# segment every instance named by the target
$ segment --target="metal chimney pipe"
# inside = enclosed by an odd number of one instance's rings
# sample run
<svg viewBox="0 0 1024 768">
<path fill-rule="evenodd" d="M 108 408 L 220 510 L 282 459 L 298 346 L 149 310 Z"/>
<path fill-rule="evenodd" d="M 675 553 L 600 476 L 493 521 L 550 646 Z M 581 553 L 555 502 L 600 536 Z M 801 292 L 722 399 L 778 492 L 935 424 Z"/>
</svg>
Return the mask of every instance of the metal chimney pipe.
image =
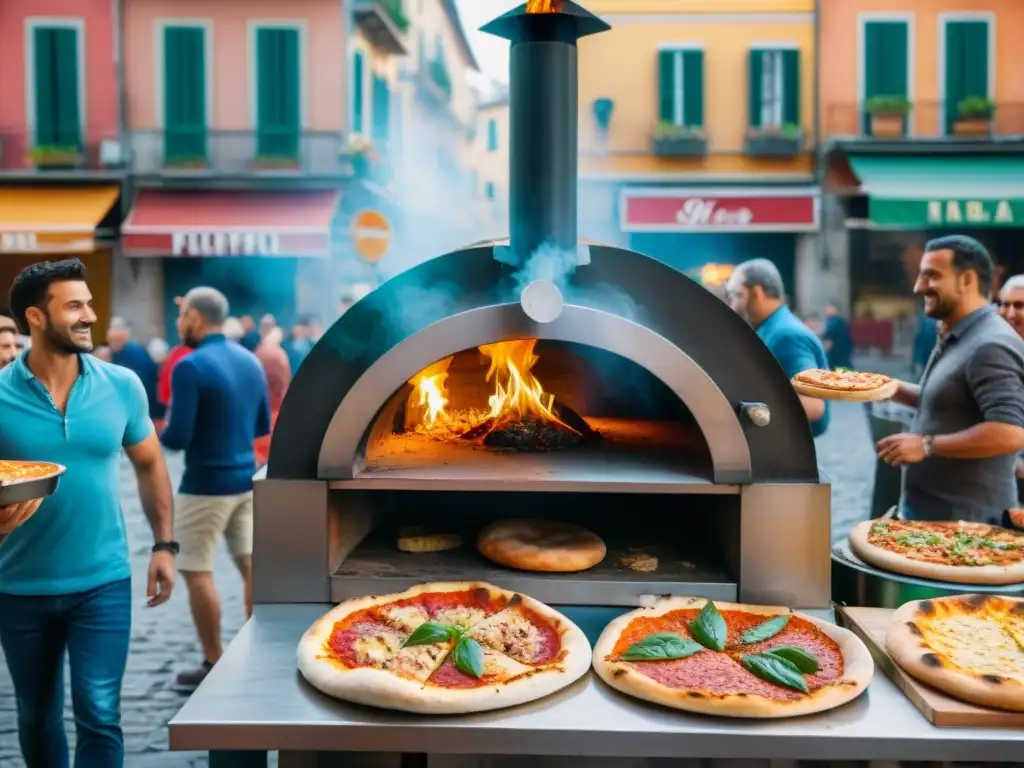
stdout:
<svg viewBox="0 0 1024 768">
<path fill-rule="evenodd" d="M 510 41 L 509 127 L 509 213 L 510 249 L 502 259 L 521 267 L 543 245 L 576 252 L 578 240 L 578 38 L 611 29 L 609 25 L 570 0 L 554 1 L 554 13 L 529 13 L 524 4 L 486 24 L 481 30 Z"/>
</svg>

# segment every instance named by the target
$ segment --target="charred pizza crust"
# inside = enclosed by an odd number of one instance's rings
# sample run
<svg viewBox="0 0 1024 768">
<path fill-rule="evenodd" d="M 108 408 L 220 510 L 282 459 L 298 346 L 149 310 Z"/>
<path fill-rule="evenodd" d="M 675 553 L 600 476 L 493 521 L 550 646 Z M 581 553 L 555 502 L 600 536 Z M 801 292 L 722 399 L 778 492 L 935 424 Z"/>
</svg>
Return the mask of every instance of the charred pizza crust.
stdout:
<svg viewBox="0 0 1024 768">
<path fill-rule="evenodd" d="M 439 582 L 418 585 L 400 593 L 378 596 L 368 596 L 344 601 L 315 622 L 300 641 L 297 652 L 298 670 L 311 685 L 330 696 L 362 705 L 427 714 L 460 714 L 504 708 L 543 698 L 573 683 L 589 670 L 591 647 L 584 633 L 564 616 L 537 600 L 483 582 Z M 474 617 L 464 622 L 469 637 L 479 638 L 487 656 L 488 669 L 493 664 L 508 671 L 503 681 L 470 688 L 445 687 L 393 673 L 387 669 L 370 666 L 349 667 L 328 652 L 328 644 L 337 623 L 359 611 L 433 593 L 471 592 L 485 589 L 490 597 L 511 607 L 520 605 L 549 623 L 560 638 L 560 651 L 550 662 L 528 666 L 498 651 L 483 637 L 503 611 L 485 618 Z M 433 653 L 434 670 L 441 666 L 452 647 L 420 646 Z M 409 621 L 406 629 L 411 632 L 422 618 Z M 391 648 L 393 659 L 399 647 Z"/>
<path fill-rule="evenodd" d="M 799 618 L 811 624 L 837 644 L 843 657 L 843 673 L 840 678 L 796 699 L 788 700 L 771 699 L 754 694 L 720 694 L 689 688 L 675 688 L 664 685 L 636 671 L 633 663 L 615 660 L 612 655 L 619 638 L 635 619 L 658 617 L 679 610 L 703 608 L 707 601 L 703 598 L 669 597 L 660 600 L 652 606 L 638 609 L 617 618 L 606 627 L 595 646 L 593 664 L 595 671 L 608 685 L 631 696 L 672 708 L 703 714 L 743 718 L 781 718 L 805 715 L 838 707 L 854 699 L 864 691 L 873 677 L 874 664 L 869 651 L 860 639 L 846 629 L 787 608 L 715 602 L 720 611 L 737 611 L 765 616 L 765 620 L 784 615 Z"/>
<path fill-rule="evenodd" d="M 886 376 L 879 374 L 811 369 L 797 374 L 790 382 L 798 394 L 819 399 L 859 402 L 873 402 L 891 399 L 899 390 L 899 382 Z"/>
<path fill-rule="evenodd" d="M 953 597 L 915 601 L 901 606 L 894 614 L 886 636 L 887 650 L 893 661 L 913 677 L 959 700 L 978 705 L 1024 712 L 1024 600 L 991 595 L 961 595 Z"/>
<path fill-rule="evenodd" d="M 963 584 L 1006 585 L 1024 582 L 1024 561 L 1006 565 L 970 565 L 948 564 L 915 558 L 877 546 L 870 541 L 872 527 L 884 521 L 868 520 L 857 524 L 849 534 L 850 547 L 854 554 L 868 564 L 890 572 L 921 578 Z M 985 529 L 989 530 L 994 527 L 981 524 L 961 523 L 966 531 Z M 928 523 L 922 522 L 922 532 L 926 532 Z"/>
<path fill-rule="evenodd" d="M 537 519 L 509 519 L 497 521 L 480 531 L 477 542 L 478 549 L 487 559 L 504 566 L 528 571 L 549 572 L 577 572 L 591 568 L 603 560 L 607 551 L 604 541 L 594 533 L 576 524 Z"/>
</svg>

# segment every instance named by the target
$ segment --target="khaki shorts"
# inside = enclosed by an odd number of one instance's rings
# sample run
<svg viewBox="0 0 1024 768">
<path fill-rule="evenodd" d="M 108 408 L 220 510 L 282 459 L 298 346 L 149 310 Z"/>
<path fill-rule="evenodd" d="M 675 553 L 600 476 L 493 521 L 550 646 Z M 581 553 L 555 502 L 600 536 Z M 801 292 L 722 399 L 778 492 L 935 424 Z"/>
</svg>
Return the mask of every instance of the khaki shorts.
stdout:
<svg viewBox="0 0 1024 768">
<path fill-rule="evenodd" d="M 216 548 L 223 535 L 230 552 L 235 558 L 252 554 L 253 540 L 253 495 L 250 491 L 242 494 L 226 496 L 208 496 L 181 494 L 177 496 L 175 506 L 175 534 L 181 548 L 177 560 L 178 570 L 193 572 L 212 572 L 214 564 Z"/>
</svg>

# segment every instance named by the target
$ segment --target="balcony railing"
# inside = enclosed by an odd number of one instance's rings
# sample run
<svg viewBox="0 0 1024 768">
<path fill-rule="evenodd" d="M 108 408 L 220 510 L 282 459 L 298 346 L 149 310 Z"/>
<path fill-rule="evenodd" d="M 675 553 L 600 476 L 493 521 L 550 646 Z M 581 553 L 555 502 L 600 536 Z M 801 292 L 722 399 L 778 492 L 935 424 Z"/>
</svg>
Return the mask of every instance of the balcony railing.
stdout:
<svg viewBox="0 0 1024 768">
<path fill-rule="evenodd" d="M 282 130 L 220 131 L 198 129 L 171 131 L 130 131 L 131 172 L 136 175 L 179 175 L 247 177 L 252 176 L 347 177 L 353 174 L 351 158 L 343 151 L 346 145 L 342 133 Z"/>
<path fill-rule="evenodd" d="M 404 0 L 354 0 L 353 12 L 356 22 L 374 46 L 387 53 L 395 55 L 403 55 L 407 53 L 404 37 L 410 26 L 410 22 L 405 13 Z"/>
<path fill-rule="evenodd" d="M 5 174 L 79 172 L 84 171 L 117 173 L 125 168 L 125 157 L 120 140 L 115 136 L 106 139 L 54 144 L 37 143 L 35 136 L 23 131 L 0 132 L 0 173 Z"/>
<path fill-rule="evenodd" d="M 983 110 L 974 110 L 975 115 L 965 114 L 964 102 L 952 103 L 933 100 L 920 100 L 901 104 L 882 104 L 869 102 L 851 103 L 832 103 L 825 106 L 822 133 L 826 139 L 851 139 L 892 141 L 922 139 L 940 139 L 981 141 L 997 138 L 1024 136 L 1024 102 L 994 102 L 990 116 L 986 116 Z"/>
</svg>

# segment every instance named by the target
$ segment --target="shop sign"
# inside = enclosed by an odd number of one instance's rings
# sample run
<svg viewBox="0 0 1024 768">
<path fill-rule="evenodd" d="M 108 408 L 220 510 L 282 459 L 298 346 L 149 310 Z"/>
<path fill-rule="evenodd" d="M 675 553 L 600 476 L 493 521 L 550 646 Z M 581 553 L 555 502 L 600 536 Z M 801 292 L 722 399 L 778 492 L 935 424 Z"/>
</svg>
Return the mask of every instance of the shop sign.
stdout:
<svg viewBox="0 0 1024 768">
<path fill-rule="evenodd" d="M 32 232 L 4 232 L 0 234 L 0 251 L 11 253 L 24 253 L 33 252 L 38 249 L 38 245 L 36 233 Z"/>
<path fill-rule="evenodd" d="M 18 232 L 0 232 L 0 254 L 43 254 L 60 253 L 65 254 L 91 252 L 96 248 L 92 232 L 87 233 L 72 231 L 46 231 L 42 232 L 20 231 Z"/>
<path fill-rule="evenodd" d="M 779 193 L 774 191 L 754 192 L 748 189 L 741 192 L 706 194 L 669 190 L 632 189 L 622 192 L 620 217 L 623 232 L 742 232 L 775 231 L 792 232 L 818 229 L 818 197 L 812 193 Z"/>
<path fill-rule="evenodd" d="M 869 203 L 871 223 L 882 226 L 916 228 L 939 227 L 1013 227 L 1024 226 L 1024 199 L 991 199 L 987 200 L 967 199 L 903 199 L 871 198 Z"/>
<path fill-rule="evenodd" d="M 171 252 L 173 256 L 275 256 L 281 254 L 279 235 L 264 232 L 230 231 L 219 231 L 186 231 L 173 233 Z"/>
<path fill-rule="evenodd" d="M 373 210 L 366 210 L 359 213 L 353 218 L 352 227 L 352 236 L 355 249 L 361 258 L 370 263 L 377 263 L 387 252 L 391 242 L 392 232 L 390 224 L 385 215 Z"/>
</svg>

